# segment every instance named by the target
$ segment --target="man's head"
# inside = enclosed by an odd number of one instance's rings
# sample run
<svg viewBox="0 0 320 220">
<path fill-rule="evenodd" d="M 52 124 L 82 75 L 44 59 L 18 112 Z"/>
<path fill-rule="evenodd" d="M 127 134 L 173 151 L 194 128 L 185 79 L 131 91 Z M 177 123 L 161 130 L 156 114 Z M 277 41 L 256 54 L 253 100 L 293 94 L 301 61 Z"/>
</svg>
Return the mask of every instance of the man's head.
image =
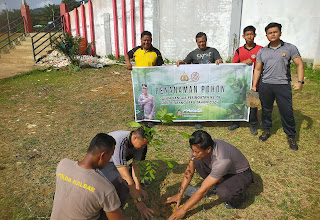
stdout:
<svg viewBox="0 0 320 220">
<path fill-rule="evenodd" d="M 148 31 L 143 31 L 141 34 L 141 45 L 144 50 L 149 50 L 151 46 L 152 40 L 152 34 Z"/>
<path fill-rule="evenodd" d="M 278 23 L 272 22 L 273 23 L 269 23 L 265 28 L 265 30 L 267 38 L 270 42 L 275 42 L 280 40 L 281 34 L 282 25 Z"/>
<path fill-rule="evenodd" d="M 190 148 L 191 148 L 193 152 L 193 156 L 200 160 L 204 159 L 208 154 L 210 154 L 214 145 L 214 143 L 210 135 L 206 132 L 202 130 L 197 130 L 192 134 L 192 138 L 189 139 Z"/>
<path fill-rule="evenodd" d="M 96 160 L 98 168 L 102 169 L 110 160 L 111 156 L 113 155 L 116 142 L 114 138 L 111 136 L 107 134 L 103 133 L 98 133 L 92 140 L 87 151 L 87 154 L 91 154 Z"/>
<path fill-rule="evenodd" d="M 199 32 L 196 36 L 196 41 L 197 45 L 200 50 L 206 50 L 207 46 L 206 45 L 207 41 L 207 37 L 205 33 L 201 32 Z"/>
<path fill-rule="evenodd" d="M 144 95 L 147 95 L 148 93 L 148 89 L 147 84 L 142 84 L 142 90 Z"/>
<path fill-rule="evenodd" d="M 133 131 L 131 138 L 131 142 L 134 147 L 134 148 L 138 149 L 142 149 L 146 147 L 149 142 L 147 138 L 146 137 L 146 133 L 143 127 L 139 127 L 137 130 Z M 151 136 L 152 138 L 151 134 L 147 134 Z"/>
<path fill-rule="evenodd" d="M 256 33 L 255 32 L 256 28 L 255 27 L 250 25 L 251 26 L 248 26 L 244 28 L 242 37 L 244 38 L 247 44 L 255 43 L 254 42 L 254 38 L 256 37 Z"/>
</svg>

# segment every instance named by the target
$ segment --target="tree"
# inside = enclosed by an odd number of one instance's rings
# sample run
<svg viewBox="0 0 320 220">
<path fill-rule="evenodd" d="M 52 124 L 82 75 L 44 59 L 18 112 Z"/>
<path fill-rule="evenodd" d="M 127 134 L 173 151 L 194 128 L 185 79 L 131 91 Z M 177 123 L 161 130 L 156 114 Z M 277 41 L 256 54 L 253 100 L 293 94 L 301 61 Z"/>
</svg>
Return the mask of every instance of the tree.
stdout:
<svg viewBox="0 0 320 220">
<path fill-rule="evenodd" d="M 68 10 L 71 11 L 75 8 L 79 7 L 81 4 L 81 2 L 74 0 L 62 0 L 61 3 L 65 3 L 68 7 Z"/>
</svg>

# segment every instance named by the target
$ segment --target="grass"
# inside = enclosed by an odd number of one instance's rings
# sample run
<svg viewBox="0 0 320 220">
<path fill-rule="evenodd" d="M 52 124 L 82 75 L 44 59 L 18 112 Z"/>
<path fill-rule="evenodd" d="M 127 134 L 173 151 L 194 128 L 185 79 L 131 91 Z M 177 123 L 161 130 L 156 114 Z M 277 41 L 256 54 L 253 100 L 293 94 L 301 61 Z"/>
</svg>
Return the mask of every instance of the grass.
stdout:
<svg viewBox="0 0 320 220">
<path fill-rule="evenodd" d="M 82 159 L 90 141 L 96 133 L 118 130 L 129 130 L 125 123 L 133 120 L 133 98 L 130 72 L 123 67 L 117 65 L 101 69 L 83 69 L 76 73 L 65 70 L 47 72 L 43 70 L 36 70 L 14 77 L 0 80 L 0 134 L 1 138 L 0 151 L 0 219 L 50 219 L 55 185 L 55 172 L 58 162 L 65 157 L 75 160 Z M 318 219 L 320 215 L 319 202 L 319 177 L 320 163 L 319 159 L 320 129 L 318 113 L 320 108 L 319 100 L 320 90 L 318 81 L 313 81 L 308 77 L 302 91 L 292 93 L 300 147 L 296 153 L 288 148 L 277 108 L 274 109 L 272 135 L 266 143 L 259 142 L 257 137 L 251 135 L 247 123 L 242 123 L 240 128 L 232 132 L 226 130 L 230 123 L 224 122 L 206 122 L 203 128 L 216 138 L 224 140 L 238 147 L 247 157 L 254 173 L 255 182 L 250 189 L 250 198 L 241 210 L 227 210 L 217 197 L 211 197 L 203 200 L 186 215 L 187 219 L 310 219 Z M 162 152 L 178 159 L 170 170 L 165 163 L 155 158 L 155 149 L 149 148 L 147 159 L 159 162 L 156 180 L 146 187 L 150 199 L 147 204 L 155 211 L 155 219 L 166 219 L 172 212 L 174 207 L 162 205 L 166 198 L 176 193 L 180 185 L 189 155 L 188 140 L 176 134 L 163 133 L 163 137 L 169 143 L 162 146 Z M 181 131 L 191 134 L 195 129 L 192 123 L 176 123 L 168 126 L 157 125 L 155 129 Z M 140 219 L 132 200 L 129 199 L 124 211 L 127 216 L 132 216 L 132 219 Z M 190 184 L 195 185 L 201 184 L 201 179 L 197 174 Z M 297 76 L 293 72 L 293 82 Z"/>
</svg>

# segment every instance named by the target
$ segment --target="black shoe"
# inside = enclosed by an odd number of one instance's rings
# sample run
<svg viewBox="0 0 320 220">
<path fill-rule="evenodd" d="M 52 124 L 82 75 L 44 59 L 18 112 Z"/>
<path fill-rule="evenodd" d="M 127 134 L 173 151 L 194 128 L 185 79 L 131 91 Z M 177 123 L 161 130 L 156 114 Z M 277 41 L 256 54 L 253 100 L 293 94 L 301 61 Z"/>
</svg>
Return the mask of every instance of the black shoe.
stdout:
<svg viewBox="0 0 320 220">
<path fill-rule="evenodd" d="M 288 143 L 291 150 L 296 150 L 294 151 L 298 150 L 298 145 L 294 137 L 292 138 L 289 137 L 288 139 Z"/>
<path fill-rule="evenodd" d="M 250 125 L 250 131 L 252 135 L 256 136 L 258 133 L 257 129 L 255 125 Z"/>
<path fill-rule="evenodd" d="M 210 189 L 209 189 L 206 195 L 206 197 L 210 197 L 216 195 L 216 188 L 214 186 Z"/>
<path fill-rule="evenodd" d="M 259 138 L 260 141 L 265 142 L 271 135 L 269 131 L 264 131 L 260 137 Z"/>
<path fill-rule="evenodd" d="M 236 129 L 240 127 L 241 126 L 237 123 L 234 123 L 228 127 L 228 131 L 229 129 L 231 131 Z"/>
<path fill-rule="evenodd" d="M 204 127 L 199 123 L 194 123 L 195 128 L 198 129 L 202 129 Z"/>
</svg>

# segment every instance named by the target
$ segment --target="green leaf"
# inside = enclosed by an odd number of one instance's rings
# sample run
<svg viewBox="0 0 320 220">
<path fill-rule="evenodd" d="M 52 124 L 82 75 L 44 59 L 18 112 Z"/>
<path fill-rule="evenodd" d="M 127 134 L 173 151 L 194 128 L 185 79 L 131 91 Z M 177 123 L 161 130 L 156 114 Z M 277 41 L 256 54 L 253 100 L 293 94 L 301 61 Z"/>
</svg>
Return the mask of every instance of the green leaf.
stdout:
<svg viewBox="0 0 320 220">
<path fill-rule="evenodd" d="M 171 168 L 172 169 L 174 167 L 172 163 L 168 161 L 167 162 L 167 163 L 170 169 Z"/>
<path fill-rule="evenodd" d="M 135 127 L 136 128 L 141 127 L 140 123 L 133 121 L 130 122 L 129 123 L 128 121 L 127 126 L 131 127 Z"/>
</svg>

